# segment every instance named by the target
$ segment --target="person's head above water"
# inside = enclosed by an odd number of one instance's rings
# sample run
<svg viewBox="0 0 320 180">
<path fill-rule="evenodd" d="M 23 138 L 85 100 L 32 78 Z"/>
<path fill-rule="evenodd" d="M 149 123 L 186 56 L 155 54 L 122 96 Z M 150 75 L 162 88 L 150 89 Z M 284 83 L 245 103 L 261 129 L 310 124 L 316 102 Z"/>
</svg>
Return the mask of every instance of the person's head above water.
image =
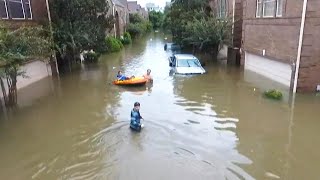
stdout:
<svg viewBox="0 0 320 180">
<path fill-rule="evenodd" d="M 139 102 L 135 102 L 134 105 L 134 109 L 139 110 L 140 108 L 140 103 Z"/>
</svg>

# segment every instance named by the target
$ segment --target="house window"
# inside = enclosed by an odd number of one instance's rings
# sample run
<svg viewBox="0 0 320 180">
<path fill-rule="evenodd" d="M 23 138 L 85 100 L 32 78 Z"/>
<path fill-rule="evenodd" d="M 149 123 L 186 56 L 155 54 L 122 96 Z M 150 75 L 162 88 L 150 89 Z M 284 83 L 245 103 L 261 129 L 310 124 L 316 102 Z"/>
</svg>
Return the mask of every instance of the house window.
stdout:
<svg viewBox="0 0 320 180">
<path fill-rule="evenodd" d="M 283 0 L 277 0 L 277 11 L 276 16 L 278 17 L 282 17 L 283 5 Z"/>
<path fill-rule="evenodd" d="M 227 13 L 225 12 L 227 12 L 226 8 L 227 10 L 226 5 L 227 7 L 227 0 L 218 0 L 218 16 L 219 18 L 223 18 L 226 17 Z"/>
<path fill-rule="evenodd" d="M 256 17 L 281 17 L 282 15 L 283 0 L 257 0 L 256 15 Z"/>
<path fill-rule="evenodd" d="M 25 9 L 25 14 L 28 19 L 32 19 L 32 12 L 31 7 L 30 0 L 23 0 L 24 5 Z"/>
<path fill-rule="evenodd" d="M 4 0 L 0 0 L 0 18 L 4 19 L 8 19 L 8 14 L 6 1 Z"/>
<path fill-rule="evenodd" d="M 261 17 L 262 13 L 262 0 L 257 0 L 256 14 L 256 17 Z"/>
<path fill-rule="evenodd" d="M 0 0 L 0 17 L 3 19 L 32 19 L 32 13 L 30 0 Z"/>
<path fill-rule="evenodd" d="M 25 14 L 23 6 L 22 0 L 8 0 L 9 7 L 10 11 L 9 10 L 10 14 L 10 17 L 13 19 L 25 19 Z"/>
</svg>

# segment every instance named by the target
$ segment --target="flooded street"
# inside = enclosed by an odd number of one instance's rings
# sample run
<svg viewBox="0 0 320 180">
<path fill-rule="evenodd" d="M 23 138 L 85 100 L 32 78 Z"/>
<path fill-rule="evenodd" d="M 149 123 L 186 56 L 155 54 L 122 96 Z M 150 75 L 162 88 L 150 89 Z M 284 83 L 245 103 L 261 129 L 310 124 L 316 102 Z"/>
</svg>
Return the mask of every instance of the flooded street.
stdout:
<svg viewBox="0 0 320 180">
<path fill-rule="evenodd" d="M 83 66 L 81 71 L 66 75 L 57 80 L 45 79 L 19 91 L 19 108 L 6 113 L 1 112 L 0 127 L 0 179 L 18 180 L 23 179 L 96 179 L 146 180 L 181 179 L 187 180 L 202 179 L 283 179 L 296 180 L 305 179 L 314 180 L 319 179 L 320 145 L 320 110 L 320 97 L 315 95 L 297 95 L 293 104 L 287 97 L 281 102 L 272 101 L 262 97 L 263 89 L 248 81 L 246 73 L 240 68 L 233 67 L 207 62 L 205 68 L 208 74 L 196 76 L 170 76 L 168 62 L 169 52 L 163 51 L 164 41 L 160 34 L 155 34 L 134 44 L 120 53 L 103 56 L 98 65 Z M 143 75 L 149 67 L 152 71 L 155 84 L 137 88 L 125 88 L 112 85 L 111 83 L 119 69 L 127 75 Z M 130 112 L 135 101 L 141 102 L 141 114 L 144 118 L 145 127 L 140 134 L 129 130 Z M 259 81 L 262 85 L 269 82 Z"/>
</svg>

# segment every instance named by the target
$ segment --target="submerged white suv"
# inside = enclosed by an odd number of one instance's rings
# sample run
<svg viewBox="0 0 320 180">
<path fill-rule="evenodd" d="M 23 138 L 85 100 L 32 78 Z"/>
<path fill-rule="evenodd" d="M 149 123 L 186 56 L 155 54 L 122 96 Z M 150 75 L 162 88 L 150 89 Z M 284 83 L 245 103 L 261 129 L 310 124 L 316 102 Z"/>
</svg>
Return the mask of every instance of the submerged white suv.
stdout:
<svg viewBox="0 0 320 180">
<path fill-rule="evenodd" d="M 205 69 L 202 66 L 200 62 L 194 55 L 190 54 L 176 54 L 170 57 L 169 58 L 169 66 L 173 68 L 172 69 L 173 73 L 178 74 L 186 74 L 184 75 L 193 74 L 202 74 L 206 73 Z"/>
</svg>

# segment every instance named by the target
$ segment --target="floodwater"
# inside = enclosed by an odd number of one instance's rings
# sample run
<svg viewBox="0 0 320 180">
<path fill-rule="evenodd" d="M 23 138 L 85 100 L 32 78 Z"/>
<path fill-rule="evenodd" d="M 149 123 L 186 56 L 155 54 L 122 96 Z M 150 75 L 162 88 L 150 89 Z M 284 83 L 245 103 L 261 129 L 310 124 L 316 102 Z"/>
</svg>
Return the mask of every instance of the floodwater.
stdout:
<svg viewBox="0 0 320 180">
<path fill-rule="evenodd" d="M 95 179 L 144 180 L 182 179 L 186 180 L 205 179 L 281 179 L 298 180 L 305 179 L 312 180 L 320 179 L 320 139 L 320 97 L 315 95 L 297 95 L 293 101 L 288 98 L 278 102 L 262 98 L 263 89 L 251 81 L 255 76 L 235 67 L 229 67 L 208 61 L 205 67 L 207 74 L 196 76 L 170 76 L 167 58 L 171 53 L 163 51 L 164 40 L 162 35 L 151 35 L 147 38 L 140 40 L 120 53 L 103 56 L 98 65 L 83 66 L 81 70 L 64 76 L 57 80 L 45 79 L 19 91 L 19 108 L 1 112 L 0 127 L 0 179 L 18 180 L 23 179 Z M 154 84 L 139 88 L 124 88 L 115 86 L 110 83 L 120 68 L 126 75 L 142 75 L 148 68 L 152 69 Z M 135 101 L 141 102 L 141 114 L 144 118 L 145 127 L 141 133 L 134 133 L 129 128 L 130 111 Z M 257 79 L 263 85 L 269 82 Z"/>
</svg>

